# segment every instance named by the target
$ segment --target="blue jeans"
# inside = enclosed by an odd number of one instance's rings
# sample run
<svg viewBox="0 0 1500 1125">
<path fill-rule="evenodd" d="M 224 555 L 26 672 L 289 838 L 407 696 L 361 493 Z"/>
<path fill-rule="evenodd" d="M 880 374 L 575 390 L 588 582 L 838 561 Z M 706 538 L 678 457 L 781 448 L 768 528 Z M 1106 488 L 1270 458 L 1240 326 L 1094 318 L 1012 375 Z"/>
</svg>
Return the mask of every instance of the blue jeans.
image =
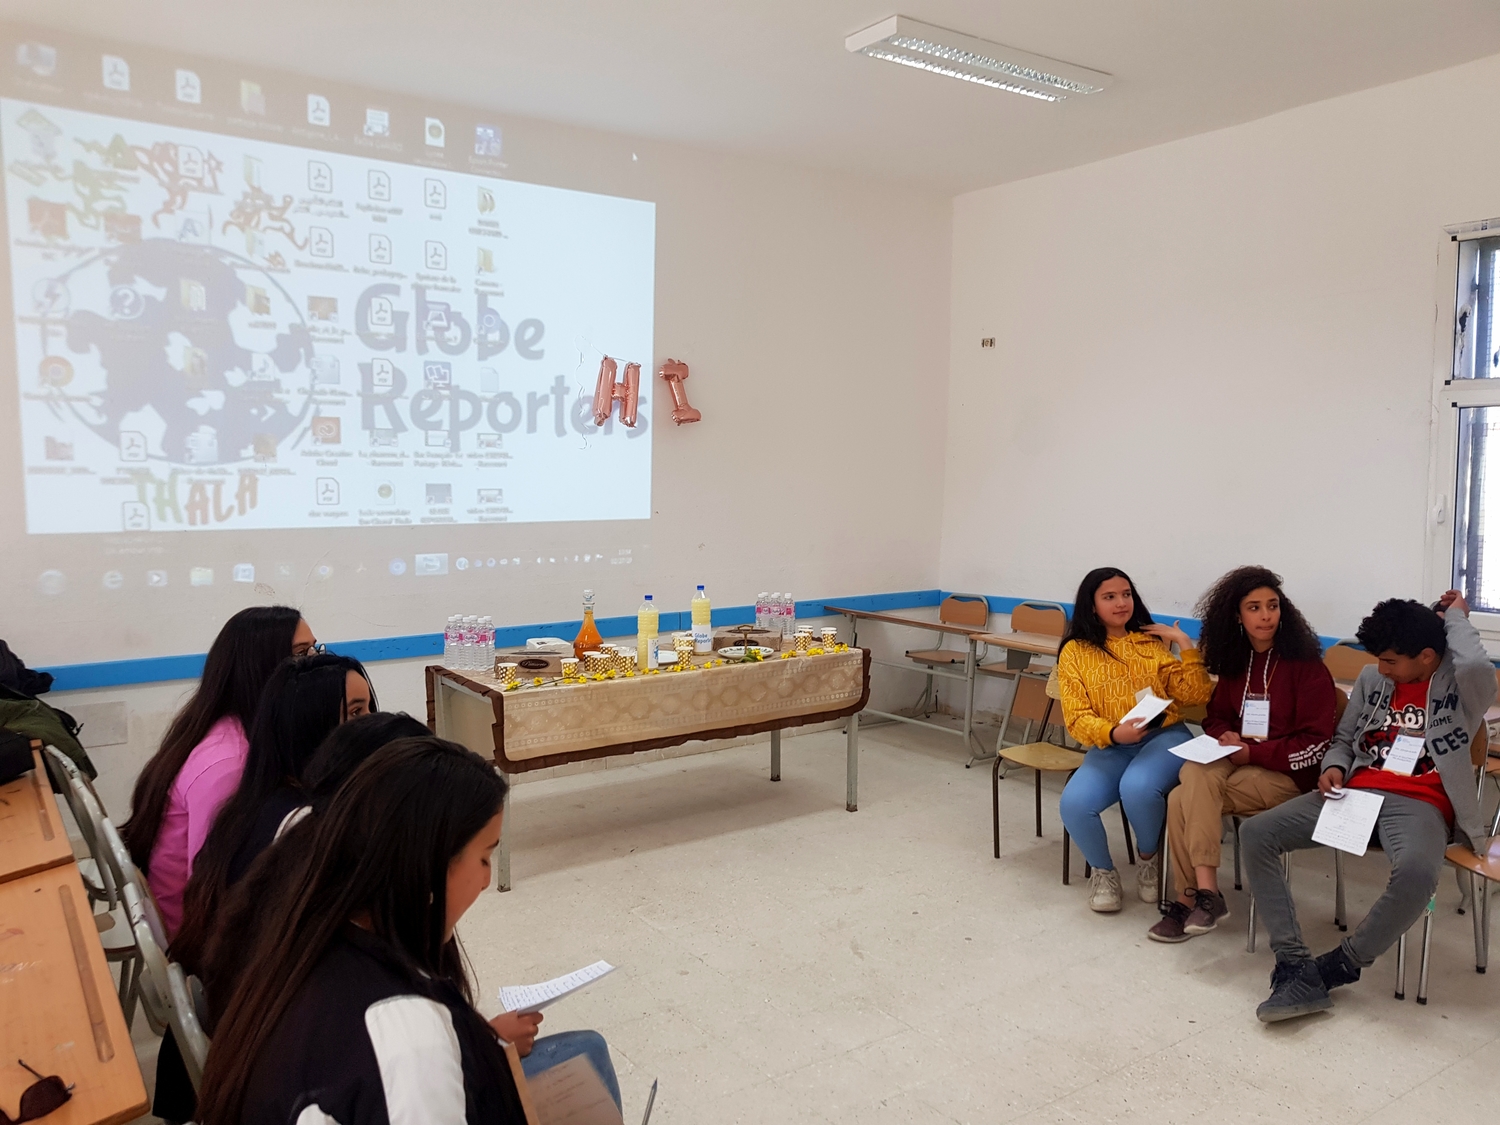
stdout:
<svg viewBox="0 0 1500 1125">
<path fill-rule="evenodd" d="M 1114 866 L 1100 814 L 1117 802 L 1121 803 L 1135 835 L 1137 848 L 1147 856 L 1158 851 L 1165 815 L 1167 793 L 1176 786 L 1183 760 L 1170 753 L 1170 748 L 1188 742 L 1193 736 L 1185 724 L 1179 723 L 1151 732 L 1136 745 L 1088 749 L 1084 762 L 1064 787 L 1060 803 L 1061 820 L 1089 862 L 1095 869 L 1112 870 Z"/>
<path fill-rule="evenodd" d="M 618 1081 L 605 1040 L 599 1033 L 591 1030 L 579 1030 L 554 1034 L 536 1039 L 531 1052 L 522 1061 L 523 1074 L 531 1078 L 576 1056 L 584 1056 L 592 1064 L 619 1109 L 622 1105 Z"/>
</svg>

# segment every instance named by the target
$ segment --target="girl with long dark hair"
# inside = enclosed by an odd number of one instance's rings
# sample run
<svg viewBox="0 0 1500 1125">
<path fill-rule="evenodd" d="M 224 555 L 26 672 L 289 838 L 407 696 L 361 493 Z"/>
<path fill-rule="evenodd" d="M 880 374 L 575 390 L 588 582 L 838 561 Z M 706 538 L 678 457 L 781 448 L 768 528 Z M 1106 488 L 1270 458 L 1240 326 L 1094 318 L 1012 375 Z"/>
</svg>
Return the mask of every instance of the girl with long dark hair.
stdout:
<svg viewBox="0 0 1500 1125">
<path fill-rule="evenodd" d="M 200 852 L 185 893 L 182 925 L 171 944 L 172 956 L 196 973 L 210 932 L 217 919 L 227 889 L 243 875 L 260 851 L 270 844 L 282 820 L 301 804 L 301 775 L 321 741 L 338 725 L 376 709 L 376 699 L 362 665 L 356 659 L 325 652 L 283 662 L 268 681 L 250 733 L 249 749 L 239 787 L 220 812 Z"/>
<path fill-rule="evenodd" d="M 1179 942 L 1212 931 L 1229 911 L 1218 885 L 1222 816 L 1252 816 L 1316 787 L 1321 759 L 1335 728 L 1336 688 L 1323 662 L 1318 636 L 1282 590 L 1281 577 L 1263 566 L 1244 566 L 1225 574 L 1202 597 L 1196 609 L 1202 623 L 1199 644 L 1207 670 L 1219 677 L 1202 728 L 1234 753 L 1211 764 L 1181 763 L 1180 784 L 1168 797 L 1168 821 L 1175 895 L 1147 935 L 1158 942 Z"/>
<path fill-rule="evenodd" d="M 456 744 L 429 737 L 392 742 L 363 763 L 319 816 L 304 858 L 264 903 L 265 924 L 215 1030 L 198 1107 L 203 1125 L 232 1125 L 336 1120 L 348 1125 L 399 1120 L 524 1125 L 524 1112 L 496 1031 L 473 1008 L 469 982 L 454 932 L 457 922 L 490 881 L 490 857 L 498 843 L 506 784 L 490 764 Z M 612 1066 L 601 1078 L 618 1099 Z"/>
<path fill-rule="evenodd" d="M 242 609 L 225 623 L 209 649 L 198 688 L 170 723 L 159 749 L 138 775 L 132 796 L 130 816 L 120 831 L 134 863 L 145 873 L 170 938 L 181 924 L 183 893 L 197 856 L 219 811 L 237 788 L 249 748 L 248 735 L 265 684 L 280 661 L 317 645 L 310 629 L 297 610 L 283 605 Z"/>
<path fill-rule="evenodd" d="M 1193 641 L 1176 625 L 1155 624 L 1128 575 L 1114 567 L 1092 569 L 1081 582 L 1056 667 L 1068 733 L 1088 749 L 1083 764 L 1066 783 L 1060 802 L 1062 820 L 1092 866 L 1089 906 L 1096 912 L 1118 912 L 1122 906 L 1122 886 L 1111 856 L 1100 813 L 1119 801 L 1134 830 L 1142 861 L 1138 870 L 1138 895 L 1145 902 L 1156 902 L 1160 859 L 1158 852 L 1166 808 L 1166 794 L 1176 783 L 1181 761 L 1170 750 L 1193 737 L 1181 720 L 1179 704 L 1200 705 L 1209 700 L 1213 688 Z M 1145 690 L 1171 703 L 1156 722 L 1122 721 Z M 1172 655 L 1170 644 L 1178 645 L 1181 657 Z"/>
</svg>

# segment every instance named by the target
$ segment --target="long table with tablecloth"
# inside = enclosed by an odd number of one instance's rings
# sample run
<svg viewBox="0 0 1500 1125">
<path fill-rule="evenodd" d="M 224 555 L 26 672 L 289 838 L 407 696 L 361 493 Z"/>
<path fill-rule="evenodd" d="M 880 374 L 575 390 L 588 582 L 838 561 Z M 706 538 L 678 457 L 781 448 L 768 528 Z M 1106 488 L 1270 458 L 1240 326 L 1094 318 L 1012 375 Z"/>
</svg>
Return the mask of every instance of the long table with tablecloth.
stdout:
<svg viewBox="0 0 1500 1125">
<path fill-rule="evenodd" d="M 692 670 L 670 671 L 568 683 L 553 680 L 509 689 L 490 673 L 433 666 L 426 667 L 428 725 L 438 736 L 451 739 L 493 759 L 503 774 L 514 774 L 585 760 L 637 753 L 698 740 L 727 739 L 771 732 L 771 779 L 780 778 L 780 732 L 786 728 L 848 718 L 846 809 L 857 810 L 857 715 L 869 698 L 870 651 L 851 650 L 778 658 L 751 663 L 696 662 Z M 509 848 L 502 821 L 502 839 L 496 862 L 502 891 L 510 889 Z"/>
</svg>

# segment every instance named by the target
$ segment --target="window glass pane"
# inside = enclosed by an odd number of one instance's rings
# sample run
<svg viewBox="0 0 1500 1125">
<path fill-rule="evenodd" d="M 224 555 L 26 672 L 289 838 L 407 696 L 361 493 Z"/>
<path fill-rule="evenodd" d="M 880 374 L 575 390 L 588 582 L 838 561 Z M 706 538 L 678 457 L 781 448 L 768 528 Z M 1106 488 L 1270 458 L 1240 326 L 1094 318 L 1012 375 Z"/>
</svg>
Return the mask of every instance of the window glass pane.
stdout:
<svg viewBox="0 0 1500 1125">
<path fill-rule="evenodd" d="M 1453 379 L 1500 378 L 1500 337 L 1497 333 L 1495 301 L 1500 287 L 1500 238 L 1466 240 L 1460 244 L 1456 312 Z"/>
<path fill-rule="evenodd" d="M 1488 528 L 1500 528 L 1500 443 L 1496 436 L 1500 429 L 1500 407 L 1477 407 L 1460 409 L 1459 450 L 1455 496 L 1455 529 L 1453 585 L 1462 592 L 1472 608 L 1500 613 L 1500 538 L 1497 538 L 1497 562 L 1489 567 L 1486 543 Z"/>
</svg>

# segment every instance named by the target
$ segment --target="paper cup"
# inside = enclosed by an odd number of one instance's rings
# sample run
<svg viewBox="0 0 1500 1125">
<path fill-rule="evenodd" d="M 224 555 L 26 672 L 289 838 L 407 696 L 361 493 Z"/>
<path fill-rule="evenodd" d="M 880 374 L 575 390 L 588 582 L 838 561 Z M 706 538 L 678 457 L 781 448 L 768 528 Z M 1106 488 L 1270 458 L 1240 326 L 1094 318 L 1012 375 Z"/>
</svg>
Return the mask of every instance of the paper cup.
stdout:
<svg viewBox="0 0 1500 1125">
<path fill-rule="evenodd" d="M 825 627 L 820 630 L 821 644 L 825 650 L 831 650 L 838 642 L 838 632 L 837 628 L 829 627 Z"/>
<path fill-rule="evenodd" d="M 505 686 L 517 682 L 518 670 L 518 664 L 510 662 L 498 662 L 495 667 L 496 678 Z"/>
<path fill-rule="evenodd" d="M 561 661 L 561 673 L 564 678 L 575 678 L 579 673 L 579 660 L 575 658 L 563 658 Z"/>
<path fill-rule="evenodd" d="M 584 671 L 590 675 L 601 674 L 608 670 L 607 655 L 599 651 L 584 652 Z"/>
</svg>

